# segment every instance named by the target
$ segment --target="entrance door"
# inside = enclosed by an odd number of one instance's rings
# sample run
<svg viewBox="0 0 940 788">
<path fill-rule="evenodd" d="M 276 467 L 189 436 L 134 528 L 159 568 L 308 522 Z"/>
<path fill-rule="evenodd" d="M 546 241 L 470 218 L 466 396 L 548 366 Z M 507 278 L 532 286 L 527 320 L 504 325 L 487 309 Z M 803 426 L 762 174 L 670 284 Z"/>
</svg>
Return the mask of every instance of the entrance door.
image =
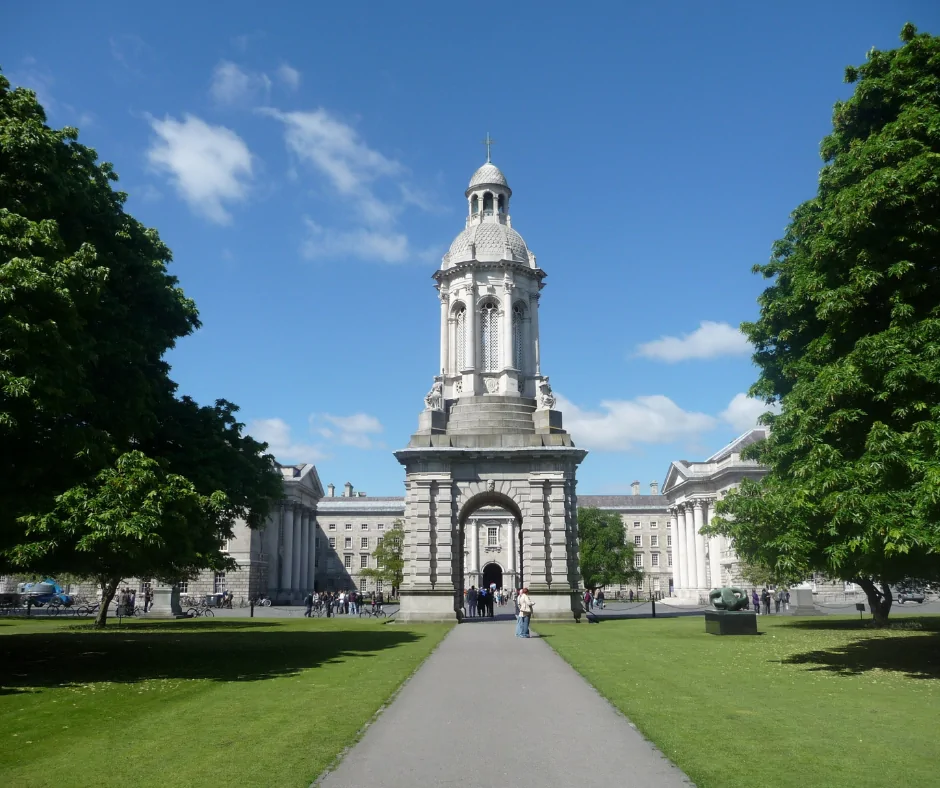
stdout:
<svg viewBox="0 0 940 788">
<path fill-rule="evenodd" d="M 484 586 L 488 588 L 495 583 L 497 588 L 502 588 L 503 574 L 502 568 L 497 563 L 490 563 L 483 568 L 482 577 L 482 582 Z"/>
</svg>

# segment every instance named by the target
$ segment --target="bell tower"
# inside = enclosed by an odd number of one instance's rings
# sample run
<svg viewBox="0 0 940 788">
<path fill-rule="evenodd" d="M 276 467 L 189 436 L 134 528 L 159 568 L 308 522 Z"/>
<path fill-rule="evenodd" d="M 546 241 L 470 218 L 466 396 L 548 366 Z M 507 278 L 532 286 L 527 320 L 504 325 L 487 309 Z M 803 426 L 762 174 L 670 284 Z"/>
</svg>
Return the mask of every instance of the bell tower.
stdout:
<svg viewBox="0 0 940 788">
<path fill-rule="evenodd" d="M 487 161 L 473 174 L 465 192 L 467 215 L 464 227 L 452 243 L 434 277 L 440 301 L 440 366 L 408 447 L 394 454 L 406 469 L 405 522 L 405 575 L 401 593 L 403 620 L 452 620 L 461 616 L 465 579 L 480 568 L 466 565 L 476 560 L 465 539 L 466 520 L 481 507 L 496 507 L 508 512 L 513 523 L 509 562 L 535 599 L 539 618 L 580 617 L 575 474 L 587 451 L 575 448 L 563 425 L 549 381 L 541 370 L 539 335 L 539 302 L 546 275 L 512 223 L 509 211 L 512 192 L 503 173 L 490 160 L 487 134 Z"/>
</svg>

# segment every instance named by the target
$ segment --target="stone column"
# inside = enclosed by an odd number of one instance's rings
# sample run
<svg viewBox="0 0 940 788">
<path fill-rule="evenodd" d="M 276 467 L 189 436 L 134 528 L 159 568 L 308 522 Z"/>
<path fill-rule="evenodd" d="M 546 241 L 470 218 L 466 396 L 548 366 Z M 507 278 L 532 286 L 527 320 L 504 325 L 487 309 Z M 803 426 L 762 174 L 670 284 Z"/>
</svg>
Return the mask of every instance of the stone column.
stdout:
<svg viewBox="0 0 940 788">
<path fill-rule="evenodd" d="M 686 523 L 685 534 L 686 538 L 683 546 L 686 554 L 687 578 L 686 589 L 692 591 L 692 596 L 697 596 L 696 591 L 700 586 L 700 581 L 697 570 L 695 534 L 694 517 L 693 506 L 691 502 L 687 502 L 684 506 Z"/>
<path fill-rule="evenodd" d="M 433 535 L 430 521 L 431 491 L 432 481 L 425 479 L 417 479 L 411 482 L 411 489 L 412 498 L 411 509 L 413 520 L 415 573 L 413 577 L 412 588 L 421 591 L 430 590 L 433 586 L 432 576 L 434 571 L 434 558 L 432 554 L 432 539 Z"/>
<path fill-rule="evenodd" d="M 505 369 L 513 367 L 512 315 L 513 292 L 514 286 L 511 282 L 504 281 L 504 293 L 502 302 L 503 306 L 503 313 L 501 323 L 503 338 L 503 343 L 501 349 L 501 367 Z"/>
<path fill-rule="evenodd" d="M 509 522 L 507 529 L 508 553 L 506 563 L 508 572 L 515 573 L 516 569 L 516 552 L 517 548 L 516 541 L 516 524 L 514 519 Z"/>
<path fill-rule="evenodd" d="M 293 544 L 293 560 L 291 576 L 292 581 L 291 592 L 292 598 L 294 592 L 299 590 L 301 579 L 300 573 L 302 552 L 301 528 L 303 507 L 298 507 L 294 515 Z"/>
<path fill-rule="evenodd" d="M 454 527 L 452 483 L 450 479 L 438 479 L 432 485 L 432 505 L 435 553 L 434 558 L 436 585 L 455 588 L 454 568 L 459 565 L 454 561 Z M 454 608 L 455 612 L 462 608 L 462 598 L 459 605 Z"/>
<path fill-rule="evenodd" d="M 688 552 L 686 548 L 687 538 L 685 507 L 679 504 L 676 508 L 678 525 L 676 534 L 674 538 L 674 548 L 678 548 L 678 553 L 679 561 L 677 562 L 679 573 L 679 581 L 678 585 L 683 591 L 689 587 L 689 581 Z"/>
<path fill-rule="evenodd" d="M 540 375 L 540 347 L 538 310 L 540 293 L 531 293 L 530 298 L 532 343 L 534 370 L 534 375 Z"/>
<path fill-rule="evenodd" d="M 292 576 L 293 554 L 293 529 L 295 516 L 292 502 L 287 502 L 283 505 L 282 528 L 281 573 L 280 591 L 282 596 L 290 593 Z"/>
<path fill-rule="evenodd" d="M 282 511 L 282 507 L 279 503 L 274 506 L 263 533 L 263 542 L 267 565 L 267 593 L 270 598 L 274 599 L 280 581 L 278 560 L 279 554 Z"/>
<path fill-rule="evenodd" d="M 476 288 L 473 286 L 468 289 L 466 310 L 466 337 L 467 345 L 465 349 L 465 360 L 466 368 L 476 371 L 476 350 L 478 342 L 477 331 L 477 319 Z"/>
<path fill-rule="evenodd" d="M 678 515 L 675 507 L 671 507 L 670 512 L 671 531 L 666 532 L 672 536 L 667 536 L 667 565 L 668 563 L 668 551 L 672 554 L 672 573 L 674 590 L 677 594 L 680 587 L 679 570 L 679 561 L 680 551 L 678 548 L 679 543 L 678 536 Z M 672 543 L 670 547 L 669 543 L 670 538 Z M 662 590 L 666 592 L 667 588 Z"/>
<path fill-rule="evenodd" d="M 470 571 L 476 579 L 474 579 L 473 584 L 477 584 L 478 580 L 477 576 L 480 570 L 479 561 L 479 522 L 475 519 L 471 519 L 469 525 Z"/>
<path fill-rule="evenodd" d="M 449 359 L 449 299 L 446 292 L 440 291 L 439 295 L 441 304 L 441 335 L 440 340 L 441 344 L 440 355 L 440 375 L 448 373 Z"/>
<path fill-rule="evenodd" d="M 695 546 L 696 564 L 696 570 L 698 581 L 698 589 L 707 589 L 707 577 L 706 573 L 707 569 L 706 558 L 706 537 L 700 532 L 704 524 L 704 516 L 705 500 L 696 500 L 693 505 L 694 513 Z"/>
<path fill-rule="evenodd" d="M 307 561 L 307 578 L 308 590 L 312 592 L 315 587 L 316 561 L 315 562 L 316 550 L 317 526 L 315 513 L 311 512 L 309 518 L 309 525 Z"/>
<path fill-rule="evenodd" d="M 184 618 L 181 608 L 179 586 L 173 585 L 157 584 L 153 589 L 153 595 L 152 606 L 146 614 L 146 618 Z"/>
<path fill-rule="evenodd" d="M 299 588 L 302 596 L 308 589 L 308 580 L 307 576 L 308 566 L 308 555 L 310 547 L 309 530 L 309 512 L 305 507 L 301 511 L 300 542 L 301 546 L 300 553 Z"/>
<path fill-rule="evenodd" d="M 718 536 L 712 536 L 708 538 L 709 561 L 711 576 L 711 588 L 718 588 L 722 587 L 721 565 L 720 561 L 722 545 L 722 537 Z M 715 513 L 715 509 L 716 499 L 711 499 L 706 501 L 705 520 L 705 524 L 709 525 Z"/>
</svg>

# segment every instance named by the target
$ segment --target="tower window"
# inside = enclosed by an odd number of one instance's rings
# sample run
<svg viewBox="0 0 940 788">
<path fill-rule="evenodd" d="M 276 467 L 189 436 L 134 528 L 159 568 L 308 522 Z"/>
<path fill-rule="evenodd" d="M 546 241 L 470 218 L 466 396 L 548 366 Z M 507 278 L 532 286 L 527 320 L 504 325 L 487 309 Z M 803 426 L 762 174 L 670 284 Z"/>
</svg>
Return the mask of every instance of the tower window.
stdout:
<svg viewBox="0 0 940 788">
<path fill-rule="evenodd" d="M 498 335 L 499 331 L 498 318 L 498 307 L 493 301 L 487 301 L 481 308 L 481 347 L 483 366 L 483 371 L 494 371 L 498 369 L 499 358 Z"/>
<path fill-rule="evenodd" d="M 466 310 L 462 305 L 456 312 L 456 327 L 455 335 L 457 373 L 464 369 L 466 356 Z"/>
<path fill-rule="evenodd" d="M 493 215 L 493 195 L 490 193 L 485 193 L 483 197 L 483 211 L 484 215 Z"/>
<path fill-rule="evenodd" d="M 504 195 L 500 194 L 497 200 L 498 214 L 505 214 L 505 199 Z"/>
<path fill-rule="evenodd" d="M 517 369 L 522 370 L 524 365 L 523 328 L 524 309 L 519 303 L 513 307 L 512 320 L 513 361 L 513 366 Z"/>
<path fill-rule="evenodd" d="M 479 201 L 478 196 L 474 195 L 471 199 L 471 214 L 476 215 L 479 211 Z"/>
</svg>

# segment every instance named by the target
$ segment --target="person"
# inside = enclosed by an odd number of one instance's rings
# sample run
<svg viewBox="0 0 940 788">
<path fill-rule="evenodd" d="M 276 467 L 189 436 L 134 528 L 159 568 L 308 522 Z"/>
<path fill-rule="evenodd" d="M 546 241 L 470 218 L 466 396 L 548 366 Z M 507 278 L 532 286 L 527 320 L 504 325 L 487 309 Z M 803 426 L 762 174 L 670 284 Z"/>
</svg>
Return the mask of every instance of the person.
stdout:
<svg viewBox="0 0 940 788">
<path fill-rule="evenodd" d="M 487 595 L 486 600 L 486 612 L 489 617 L 494 617 L 494 612 L 495 592 L 492 585 L 490 591 Z"/>
<path fill-rule="evenodd" d="M 482 618 L 485 615 L 486 607 L 487 589 L 483 586 L 481 586 L 478 592 L 477 599 L 477 615 Z"/>
<path fill-rule="evenodd" d="M 789 610 L 790 594 L 789 589 L 785 591 L 784 603 L 784 607 L 787 612 Z"/>
<path fill-rule="evenodd" d="M 330 592 L 324 595 L 324 602 L 326 613 L 327 618 L 332 617 L 333 607 L 333 603 Z"/>
<path fill-rule="evenodd" d="M 376 595 L 377 599 L 377 603 L 378 611 L 381 612 L 383 608 L 384 600 L 384 596 L 382 591 L 378 591 Z"/>
<path fill-rule="evenodd" d="M 770 612 L 770 594 L 767 588 L 763 587 L 761 595 L 761 600 L 763 604 L 763 613 L 769 616 Z"/>
<path fill-rule="evenodd" d="M 528 595 L 528 591 L 527 587 L 523 587 L 517 599 L 519 610 L 517 620 L 516 637 L 529 638 L 529 626 L 530 620 L 533 610 L 533 603 Z"/>
<path fill-rule="evenodd" d="M 144 613 L 148 612 L 152 604 L 152 591 L 148 586 L 145 591 L 144 602 Z"/>
<path fill-rule="evenodd" d="M 312 594 L 308 592 L 304 600 L 305 611 L 304 616 L 307 617 L 312 617 L 313 604 L 314 602 Z"/>
<path fill-rule="evenodd" d="M 586 589 L 583 599 L 584 603 L 585 611 L 590 612 L 593 607 L 593 598 L 591 593 L 589 589 Z"/>
<path fill-rule="evenodd" d="M 357 592 L 354 590 L 350 592 L 348 599 L 349 605 L 349 610 L 352 615 L 355 615 L 357 612 L 358 598 Z"/>
<path fill-rule="evenodd" d="M 633 603 L 634 597 L 634 593 L 632 587 L 629 591 L 629 602 Z"/>
<path fill-rule="evenodd" d="M 756 588 L 752 588 L 751 599 L 752 605 L 754 610 L 757 615 L 760 615 L 760 600 Z"/>
<path fill-rule="evenodd" d="M 603 589 L 597 591 L 596 599 L 598 607 L 603 610 L 604 608 L 605 595 Z"/>
<path fill-rule="evenodd" d="M 478 594 L 475 585 L 472 585 L 467 594 L 468 614 L 471 617 L 476 617 L 477 611 L 477 598 Z"/>
</svg>

